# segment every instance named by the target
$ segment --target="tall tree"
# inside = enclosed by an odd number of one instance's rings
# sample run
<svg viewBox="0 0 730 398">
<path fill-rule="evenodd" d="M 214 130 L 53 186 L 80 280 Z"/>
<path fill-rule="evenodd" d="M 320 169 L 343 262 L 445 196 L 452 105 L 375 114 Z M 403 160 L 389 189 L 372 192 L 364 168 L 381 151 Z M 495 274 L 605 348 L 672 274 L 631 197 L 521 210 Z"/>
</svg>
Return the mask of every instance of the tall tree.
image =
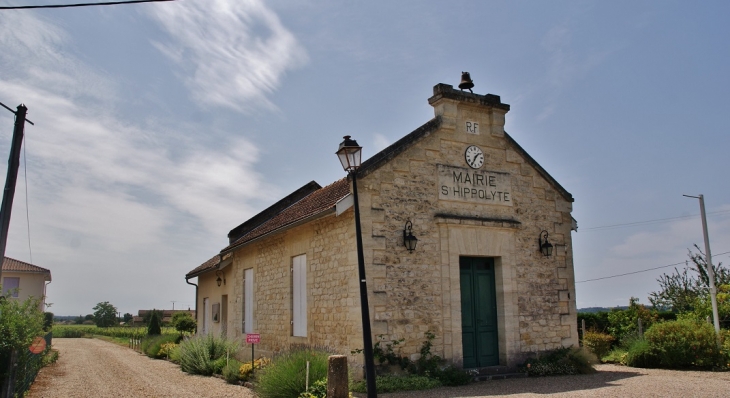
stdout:
<svg viewBox="0 0 730 398">
<path fill-rule="evenodd" d="M 709 280 L 705 255 L 695 243 L 697 254 L 688 249 L 688 256 L 690 260 L 686 262 L 686 267 L 680 272 L 676 267 L 674 274 L 663 274 L 657 279 L 661 290 L 650 293 L 649 300 L 656 309 L 667 309 L 677 312 L 684 312 L 693 311 L 699 298 L 708 294 Z M 713 265 L 716 286 L 730 284 L 730 271 L 720 263 Z"/>
<path fill-rule="evenodd" d="M 94 320 L 98 328 L 99 327 L 108 327 L 117 325 L 117 308 L 115 307 L 107 301 L 98 303 L 93 309 L 94 311 Z"/>
</svg>

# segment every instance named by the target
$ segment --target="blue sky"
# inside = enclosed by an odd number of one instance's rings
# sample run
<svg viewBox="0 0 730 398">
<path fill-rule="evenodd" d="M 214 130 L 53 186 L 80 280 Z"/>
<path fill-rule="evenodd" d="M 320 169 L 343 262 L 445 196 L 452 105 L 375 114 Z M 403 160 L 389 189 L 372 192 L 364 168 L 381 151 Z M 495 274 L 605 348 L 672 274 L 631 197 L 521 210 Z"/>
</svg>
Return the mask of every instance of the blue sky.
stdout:
<svg viewBox="0 0 730 398">
<path fill-rule="evenodd" d="M 730 246 L 729 136 L 726 125 L 730 88 L 730 2 L 542 1 L 365 2 L 353 5 L 335 1 L 181 0 L 165 3 L 64 9 L 0 11 L 0 101 L 13 108 L 24 102 L 35 125 L 26 127 L 27 191 L 21 171 L 6 255 L 29 262 L 27 210 L 34 264 L 52 269 L 54 281 L 48 288 L 51 311 L 61 315 L 87 314 L 98 301 L 110 301 L 125 313 L 140 309 L 194 306 L 194 289 L 184 283 L 184 274 L 226 246 L 226 232 L 281 197 L 313 179 L 323 185 L 345 176 L 334 154 L 343 134 L 353 135 L 370 156 L 434 117 L 427 100 L 437 83 L 458 84 L 461 70 L 471 72 L 477 94 L 494 93 L 511 106 L 504 128 L 575 197 L 574 212 L 580 230 L 573 234 L 576 281 L 581 281 L 682 262 L 691 244 L 703 242 L 697 202 L 681 194 L 705 194 L 714 261 L 727 263 Z M 626 305 L 632 295 L 644 302 L 665 269 L 576 285 L 578 307 Z M 0 109 L 0 154 L 8 154 L 14 115 Z M 673 220 L 612 228 L 597 227 L 669 218 Z M 0 5 L 41 4 L 30 0 L 3 0 Z"/>
</svg>

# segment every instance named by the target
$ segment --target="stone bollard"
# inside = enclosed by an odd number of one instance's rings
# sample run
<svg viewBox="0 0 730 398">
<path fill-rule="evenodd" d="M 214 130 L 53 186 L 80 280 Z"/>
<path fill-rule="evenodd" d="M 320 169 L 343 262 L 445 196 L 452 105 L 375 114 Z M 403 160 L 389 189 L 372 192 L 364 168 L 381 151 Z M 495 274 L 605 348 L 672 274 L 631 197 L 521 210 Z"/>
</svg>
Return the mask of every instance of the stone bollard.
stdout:
<svg viewBox="0 0 730 398">
<path fill-rule="evenodd" d="M 346 398 L 349 396 L 348 373 L 347 356 L 341 355 L 333 355 L 328 357 L 327 398 Z"/>
</svg>

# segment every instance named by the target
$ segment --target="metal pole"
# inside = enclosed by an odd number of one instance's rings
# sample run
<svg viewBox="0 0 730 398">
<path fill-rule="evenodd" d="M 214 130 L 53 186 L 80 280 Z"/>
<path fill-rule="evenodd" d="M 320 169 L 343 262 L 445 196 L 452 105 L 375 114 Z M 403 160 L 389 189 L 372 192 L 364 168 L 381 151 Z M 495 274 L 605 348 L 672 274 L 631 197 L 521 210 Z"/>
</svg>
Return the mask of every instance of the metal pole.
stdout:
<svg viewBox="0 0 730 398">
<path fill-rule="evenodd" d="M 695 198 L 699 199 L 700 205 L 702 223 L 706 257 L 706 265 L 709 282 L 709 287 L 714 321 L 714 325 L 719 345 L 720 339 L 719 335 L 720 331 L 719 320 L 716 295 L 717 293 L 715 285 L 714 269 L 712 263 L 708 231 L 707 227 L 706 216 L 704 201 L 704 197 L 701 193 L 698 197 L 683 195 L 683 196 Z"/>
<path fill-rule="evenodd" d="M 354 204 L 358 265 L 361 305 L 361 313 L 362 317 L 364 353 L 366 377 L 367 395 L 368 398 L 376 398 L 377 394 L 375 374 L 373 348 L 370 321 L 365 270 L 363 248 L 360 220 L 359 206 L 357 186 L 357 171 L 351 172 L 353 183 Z"/>
<path fill-rule="evenodd" d="M 0 261 L 4 261 L 10 219 L 18 172 L 22 141 L 23 141 L 24 127 L 26 119 L 27 107 L 21 103 L 17 108 L 14 130 L 11 145 L 11 149 L 8 164 L 7 174 L 2 203 L 0 206 L 0 254 L 2 255 Z M 0 281 L 2 281 L 2 274 L 0 265 Z"/>
</svg>

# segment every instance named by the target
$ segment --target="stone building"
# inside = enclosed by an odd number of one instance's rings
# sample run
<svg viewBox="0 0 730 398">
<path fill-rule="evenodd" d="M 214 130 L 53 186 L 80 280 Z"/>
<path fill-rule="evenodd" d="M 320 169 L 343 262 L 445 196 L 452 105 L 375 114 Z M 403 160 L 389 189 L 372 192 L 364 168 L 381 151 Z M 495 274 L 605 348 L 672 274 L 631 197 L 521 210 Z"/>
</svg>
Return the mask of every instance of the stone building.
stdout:
<svg viewBox="0 0 730 398">
<path fill-rule="evenodd" d="M 433 352 L 464 368 L 519 365 L 529 354 L 578 344 L 571 234 L 576 224 L 571 215 L 573 197 L 504 131 L 505 114 L 511 109 L 498 96 L 471 94 L 440 83 L 429 100 L 436 117 L 364 162 L 357 176 L 373 341 L 406 340 L 399 346 L 403 355 L 416 356 L 428 330 L 435 334 Z M 276 352 L 297 344 L 324 346 L 351 357 L 352 364 L 362 364 L 362 356 L 349 354 L 363 345 L 360 309 L 354 215 L 350 181 L 346 178 L 323 187 L 312 181 L 229 232 L 229 245 L 211 259 L 186 274 L 186 281 L 198 277 L 197 299 L 200 333 L 221 333 L 243 340 L 245 333 L 260 333 L 263 353 Z M 406 223 L 418 241 L 416 249 L 410 253 L 404 245 Z M 539 249 L 548 240 L 554 252 L 548 257 Z"/>
</svg>

